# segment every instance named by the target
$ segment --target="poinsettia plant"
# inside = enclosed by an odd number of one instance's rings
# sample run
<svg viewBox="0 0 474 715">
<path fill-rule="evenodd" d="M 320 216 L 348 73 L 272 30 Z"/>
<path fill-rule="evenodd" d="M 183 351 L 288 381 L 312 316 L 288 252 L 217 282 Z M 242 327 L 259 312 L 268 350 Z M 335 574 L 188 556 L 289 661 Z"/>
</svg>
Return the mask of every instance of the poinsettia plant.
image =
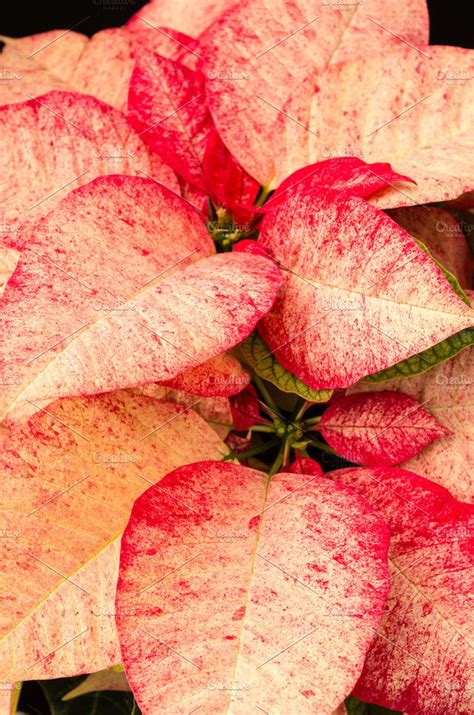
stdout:
<svg viewBox="0 0 474 715">
<path fill-rule="evenodd" d="M 428 16 L 424 1 L 274 0 L 175 2 L 152 0 L 125 25 L 88 38 L 71 30 L 3 40 L 0 120 L 5 154 L 1 180 L 0 310 L 1 560 L 0 702 L 4 713 L 14 714 L 33 681 L 41 686 L 52 713 L 270 713 L 468 715 L 474 712 L 472 633 L 473 562 L 472 451 L 474 314 L 470 303 L 474 182 L 473 51 L 428 45 Z"/>
</svg>

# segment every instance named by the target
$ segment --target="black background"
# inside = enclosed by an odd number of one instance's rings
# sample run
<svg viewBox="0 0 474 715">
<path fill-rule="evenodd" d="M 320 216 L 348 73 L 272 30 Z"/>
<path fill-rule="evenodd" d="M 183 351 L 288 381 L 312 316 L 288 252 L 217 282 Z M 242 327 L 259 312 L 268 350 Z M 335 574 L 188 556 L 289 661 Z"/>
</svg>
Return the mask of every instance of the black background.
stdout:
<svg viewBox="0 0 474 715">
<path fill-rule="evenodd" d="M 69 29 L 78 23 L 75 29 L 79 32 L 91 35 L 101 29 L 124 24 L 129 17 L 145 4 L 145 0 L 30 0 L 26 2 L 22 0 L 3 0 L 0 12 L 0 34 L 14 36 L 23 36 L 53 29 Z M 430 16 L 430 44 L 448 44 L 474 48 L 474 26 L 470 17 L 473 7 L 472 0 L 428 0 Z M 410 3 L 412 0 L 399 0 L 401 12 L 404 3 Z"/>
</svg>

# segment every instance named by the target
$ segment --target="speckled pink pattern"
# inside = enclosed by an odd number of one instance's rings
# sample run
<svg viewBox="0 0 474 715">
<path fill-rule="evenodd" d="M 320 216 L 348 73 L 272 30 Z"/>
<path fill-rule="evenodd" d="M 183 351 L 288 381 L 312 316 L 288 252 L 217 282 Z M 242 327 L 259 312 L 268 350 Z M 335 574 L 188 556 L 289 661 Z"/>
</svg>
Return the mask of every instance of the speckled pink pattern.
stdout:
<svg viewBox="0 0 474 715">
<path fill-rule="evenodd" d="M 225 445 L 193 410 L 184 410 L 178 405 L 123 391 L 107 395 L 60 400 L 28 421 L 10 430 L 3 442 L 0 463 L 0 586 L 3 596 L 0 602 L 0 682 L 61 677 L 93 672 L 121 662 L 114 622 L 114 602 L 121 534 L 134 501 L 151 483 L 155 483 L 173 468 L 197 459 L 220 459 L 227 451 Z"/>
<path fill-rule="evenodd" d="M 474 398 L 473 394 L 474 374 L 474 348 L 470 347 L 451 359 L 420 375 L 407 379 L 399 379 L 377 384 L 361 382 L 349 390 L 353 392 L 370 392 L 385 389 L 395 390 L 414 397 L 425 404 L 427 409 L 450 430 L 450 434 L 438 440 L 410 459 L 404 466 L 445 487 L 458 499 L 469 502 L 474 502 Z"/>
<path fill-rule="evenodd" d="M 386 469 L 349 469 L 332 472 L 330 476 L 357 490 L 380 514 L 390 528 L 391 538 L 389 557 L 391 568 L 390 588 L 382 624 L 372 645 L 360 680 L 354 693 L 363 700 L 376 703 L 392 709 L 427 715 L 472 715 L 472 672 L 474 661 L 472 645 L 474 593 L 474 507 L 456 500 L 443 488 L 407 470 L 390 468 Z"/>
<path fill-rule="evenodd" d="M 56 397 L 95 393 L 152 382 L 165 381 L 220 354 L 244 339 L 271 307 L 281 283 L 280 271 L 269 259 L 241 254 L 212 255 L 215 247 L 198 213 L 188 203 L 152 180 L 120 176 L 103 177 L 70 194 L 33 232 L 25 246 L 20 238 L 12 242 L 23 254 L 1 300 L 0 323 L 4 337 L 0 355 L 5 380 L 0 390 L 2 413 L 17 419 L 31 413 Z"/>
<path fill-rule="evenodd" d="M 234 4 L 234 0 L 202 0 L 198 2 L 191 0 L 150 0 L 146 5 L 133 15 L 126 25 L 127 29 L 133 31 L 140 30 L 146 22 L 166 28 L 170 27 L 196 37 L 212 22 L 223 13 L 226 9 Z"/>
<path fill-rule="evenodd" d="M 0 129 L 3 138 L 2 145 L 3 168 L 0 179 L 0 218 L 2 243 L 7 242 L 19 232 L 27 233 L 34 222 L 48 213 L 72 190 L 89 182 L 98 176 L 110 174 L 137 175 L 148 175 L 174 190 L 179 190 L 176 177 L 171 169 L 158 160 L 151 161 L 145 145 L 132 128 L 124 115 L 99 100 L 72 92 L 54 91 L 23 103 L 0 107 Z"/>
<path fill-rule="evenodd" d="M 391 46 L 402 46 L 400 39 L 381 28 L 379 22 L 392 32 L 416 44 L 428 43 L 428 16 L 425 0 L 413 0 L 402 5 L 396 0 L 367 0 L 342 7 L 326 0 L 243 0 L 214 22 L 200 38 L 203 57 L 203 67 L 207 80 L 207 94 L 212 115 L 223 140 L 240 164 L 262 184 L 269 183 L 277 168 L 280 180 L 304 163 L 295 164 L 283 177 L 280 172 L 281 156 L 272 146 L 279 114 L 289 95 L 312 95 L 312 83 L 306 79 L 310 72 L 334 62 L 382 51 Z M 331 105 L 332 124 L 337 121 L 336 106 Z M 330 150 L 325 158 L 349 153 Z M 295 152 L 301 143 L 300 137 L 292 147 Z"/>
<path fill-rule="evenodd" d="M 275 202 L 267 212 L 262 225 L 259 244 L 271 254 L 283 270 L 284 285 L 271 312 L 261 322 L 259 328 L 269 347 L 282 364 L 311 387 L 317 389 L 349 386 L 364 376 L 376 372 L 428 347 L 474 323 L 474 313 L 451 288 L 442 272 L 408 234 L 382 212 L 359 198 L 347 198 L 343 196 L 319 197 L 310 192 L 296 191 L 294 198 L 288 190 L 286 200 Z"/>
<path fill-rule="evenodd" d="M 207 140 L 213 124 L 206 102 L 203 76 L 176 61 L 144 49 L 136 53 L 134 70 L 130 80 L 128 100 L 128 119 L 150 149 L 163 159 L 178 175 L 202 191 L 206 191 L 206 183 L 203 176 L 202 163 Z"/>
<path fill-rule="evenodd" d="M 173 379 L 160 383 L 166 386 L 192 394 L 206 397 L 211 396 L 227 396 L 237 394 L 247 386 L 250 381 L 250 375 L 235 357 L 229 353 L 223 353 L 178 375 Z"/>
<path fill-rule="evenodd" d="M 19 81 L 3 83 L 1 87 L 0 104 L 27 100 L 29 95 L 38 96 L 52 89 L 72 90 L 93 96 L 124 112 L 127 108 L 128 90 L 137 52 L 146 48 L 163 56 L 178 59 L 190 67 L 195 66 L 197 55 L 194 51 L 197 41 L 183 34 L 167 28 L 161 32 L 147 23 L 140 22 L 133 32 L 126 28 L 109 28 L 96 33 L 90 38 L 75 31 L 55 30 L 21 38 L 6 38 L 8 51 L 2 53 L 2 61 L 10 70 L 22 73 Z"/>
<path fill-rule="evenodd" d="M 122 541 L 120 573 L 117 590 L 116 618 L 127 676 L 144 715 L 166 712 L 185 714 L 200 706 L 207 714 L 265 712 L 330 714 L 353 687 L 378 624 L 385 598 L 388 572 L 386 565 L 387 534 L 385 525 L 355 493 L 322 477 L 303 474 L 278 474 L 269 485 L 263 473 L 226 463 L 201 462 L 173 471 L 161 483 L 162 490 L 151 488 L 135 505 Z M 126 609 L 133 603 L 134 614 Z"/>
<path fill-rule="evenodd" d="M 360 394 L 343 397 L 330 404 L 322 416 L 318 426 L 323 437 L 334 450 L 349 461 L 368 466 L 385 466 L 398 464 L 412 457 L 436 439 L 449 435 L 449 431 L 414 398 L 394 391 L 384 391 L 371 394 Z"/>
<path fill-rule="evenodd" d="M 408 46 L 400 44 L 388 52 L 370 55 L 355 61 L 333 65 L 306 78 L 304 85 L 293 88 L 291 96 L 283 107 L 274 130 L 277 183 L 296 169 L 332 156 L 356 156 L 367 162 L 389 162 L 394 170 L 415 180 L 416 186 L 409 184 L 394 187 L 391 182 L 375 202 L 382 207 L 406 206 L 454 198 L 472 189 L 474 178 L 474 115 L 472 108 L 474 97 L 474 53 L 470 50 L 452 47 L 421 47 L 419 52 Z"/>
<path fill-rule="evenodd" d="M 415 206 L 395 209 L 390 212 L 391 217 L 408 232 L 423 243 L 431 253 L 434 258 L 456 277 L 461 287 L 468 290 L 472 284 L 472 262 L 468 242 L 460 224 L 453 215 L 444 209 L 424 206 L 420 207 Z"/>
</svg>

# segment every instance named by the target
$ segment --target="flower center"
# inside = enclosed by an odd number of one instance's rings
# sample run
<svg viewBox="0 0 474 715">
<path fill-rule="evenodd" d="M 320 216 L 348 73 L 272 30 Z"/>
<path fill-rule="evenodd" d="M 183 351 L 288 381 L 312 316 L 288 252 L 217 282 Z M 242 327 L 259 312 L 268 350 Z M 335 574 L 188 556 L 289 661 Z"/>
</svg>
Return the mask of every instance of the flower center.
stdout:
<svg viewBox="0 0 474 715">
<path fill-rule="evenodd" d="M 207 228 L 218 249 L 222 252 L 226 252 L 230 251 L 235 243 L 242 237 L 242 233 L 235 223 L 232 213 L 227 210 L 223 207 L 218 207 L 211 212 L 209 222 L 208 220 Z"/>
</svg>

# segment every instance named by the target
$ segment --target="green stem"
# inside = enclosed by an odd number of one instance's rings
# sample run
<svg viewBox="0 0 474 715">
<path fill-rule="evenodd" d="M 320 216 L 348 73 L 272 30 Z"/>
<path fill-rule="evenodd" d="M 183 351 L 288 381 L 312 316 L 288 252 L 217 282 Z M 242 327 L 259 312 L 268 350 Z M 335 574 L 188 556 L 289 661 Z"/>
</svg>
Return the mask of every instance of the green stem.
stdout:
<svg viewBox="0 0 474 715">
<path fill-rule="evenodd" d="M 254 425 L 254 426 L 250 428 L 252 432 L 273 433 L 275 433 L 275 428 L 273 424 L 263 425 L 258 424 L 260 425 Z"/>
<path fill-rule="evenodd" d="M 258 375 L 254 375 L 254 381 L 258 388 L 267 405 L 278 413 L 277 407 L 275 403 L 269 394 L 262 380 Z"/>
<path fill-rule="evenodd" d="M 281 445 L 280 449 L 275 460 L 268 473 L 270 478 L 274 476 L 278 471 L 282 465 L 284 456 L 285 448 L 287 441 L 285 440 Z"/>
<path fill-rule="evenodd" d="M 310 418 L 306 420 L 305 421 L 305 426 L 310 426 L 315 425 L 319 423 L 321 419 L 321 416 L 317 416 L 317 417 Z"/>
<path fill-rule="evenodd" d="M 269 441 L 264 444 L 254 448 L 248 450 L 244 452 L 232 453 L 226 456 L 223 461 L 227 461 L 231 459 L 239 459 L 237 460 L 245 459 L 264 452 L 279 444 L 280 440 L 279 439 L 275 439 Z"/>
<path fill-rule="evenodd" d="M 337 453 L 327 445 L 325 443 L 321 442 L 318 440 L 313 439 L 312 441 L 311 439 L 310 445 L 317 448 L 326 453 L 337 456 Z"/>
<path fill-rule="evenodd" d="M 271 192 L 273 190 L 269 188 L 269 185 L 264 185 L 266 186 L 262 186 L 262 189 L 260 195 L 258 199 L 255 203 L 255 206 L 263 206 L 268 197 L 268 196 Z"/>
<path fill-rule="evenodd" d="M 282 466 L 288 466 L 289 463 L 289 459 L 291 448 L 290 444 L 288 440 L 285 440 L 284 447 L 283 451 Z"/>
<path fill-rule="evenodd" d="M 259 400 L 259 406 L 261 410 L 262 411 L 274 421 L 275 414 L 275 410 L 266 405 L 264 401 L 260 399 Z"/>
<path fill-rule="evenodd" d="M 313 403 L 310 401 L 305 400 L 298 411 L 296 413 L 292 419 L 296 422 L 298 422 Z"/>
</svg>

